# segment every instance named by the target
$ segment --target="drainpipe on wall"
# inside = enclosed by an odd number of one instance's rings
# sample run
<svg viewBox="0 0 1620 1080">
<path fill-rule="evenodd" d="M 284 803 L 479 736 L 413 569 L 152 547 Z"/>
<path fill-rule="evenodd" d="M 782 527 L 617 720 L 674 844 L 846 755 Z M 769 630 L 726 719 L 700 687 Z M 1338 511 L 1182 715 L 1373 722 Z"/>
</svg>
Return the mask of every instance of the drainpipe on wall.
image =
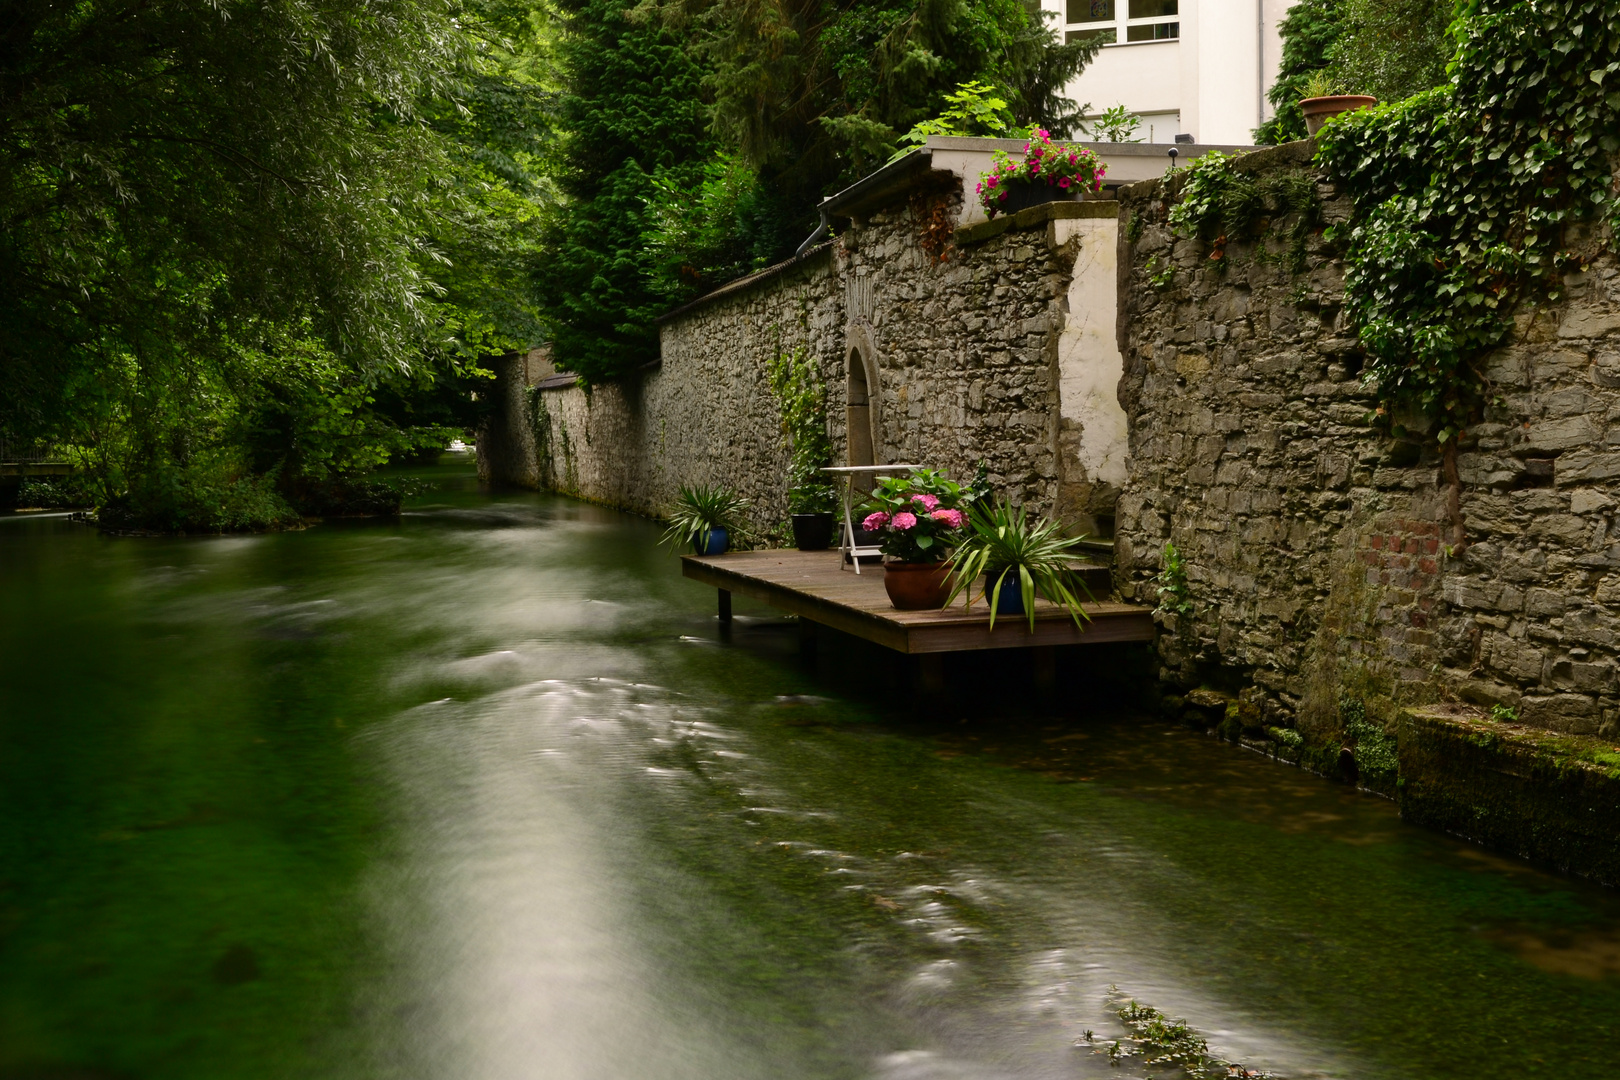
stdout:
<svg viewBox="0 0 1620 1080">
<path fill-rule="evenodd" d="M 824 237 L 828 234 L 830 227 L 829 221 L 825 208 L 819 211 L 820 219 L 819 224 L 809 237 L 801 244 L 795 253 L 795 258 L 802 257 L 809 249 L 813 247 Z"/>
<path fill-rule="evenodd" d="M 1265 124 L 1265 74 L 1264 51 L 1265 17 L 1265 0 L 1255 0 L 1257 12 L 1257 126 Z"/>
</svg>

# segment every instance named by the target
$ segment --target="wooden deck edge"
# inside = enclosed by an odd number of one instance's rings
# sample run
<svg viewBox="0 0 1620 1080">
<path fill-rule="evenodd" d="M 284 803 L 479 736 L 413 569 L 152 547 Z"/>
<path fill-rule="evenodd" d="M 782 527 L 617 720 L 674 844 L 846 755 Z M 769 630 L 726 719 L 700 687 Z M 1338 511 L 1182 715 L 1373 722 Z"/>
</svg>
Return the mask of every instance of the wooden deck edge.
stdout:
<svg viewBox="0 0 1620 1080">
<path fill-rule="evenodd" d="M 890 624 L 883 620 L 811 595 L 794 591 L 717 566 L 683 557 L 683 575 L 698 582 L 755 599 L 784 611 L 885 646 L 900 652 L 911 652 L 904 628 Z"/>
<path fill-rule="evenodd" d="M 1155 629 L 1149 610 L 1098 611 L 1079 629 L 1069 617 L 1046 613 L 1038 617 L 1032 634 L 1028 622 L 1016 617 L 1000 617 L 993 632 L 978 618 L 908 626 L 704 560 L 682 557 L 683 576 L 700 583 L 753 599 L 786 612 L 906 654 L 937 653 L 1044 646 L 1153 641 Z"/>
</svg>

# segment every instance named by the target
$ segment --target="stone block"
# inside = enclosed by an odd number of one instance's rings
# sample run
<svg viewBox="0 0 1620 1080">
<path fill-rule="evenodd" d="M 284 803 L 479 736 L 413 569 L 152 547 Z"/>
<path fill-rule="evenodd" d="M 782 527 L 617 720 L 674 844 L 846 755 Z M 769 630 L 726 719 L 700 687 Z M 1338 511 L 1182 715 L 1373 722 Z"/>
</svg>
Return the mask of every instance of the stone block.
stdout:
<svg viewBox="0 0 1620 1080">
<path fill-rule="evenodd" d="M 1566 308 L 1559 324 L 1557 334 L 1559 338 L 1595 338 L 1604 336 L 1620 329 L 1620 311 L 1571 302 Z"/>
<path fill-rule="evenodd" d="M 1523 608 L 1526 615 L 1532 618 L 1542 619 L 1563 616 L 1566 604 L 1563 593 L 1545 588 L 1532 588 L 1526 593 Z"/>
<path fill-rule="evenodd" d="M 1610 510 L 1615 505 L 1613 499 L 1601 490 L 1582 488 L 1571 493 L 1570 512 L 1582 515 Z"/>
<path fill-rule="evenodd" d="M 1557 483 L 1562 486 L 1614 479 L 1620 476 L 1620 454 L 1609 452 L 1578 451 L 1574 453 L 1562 455 L 1557 459 L 1554 473 Z"/>
<path fill-rule="evenodd" d="M 1545 658 L 1544 652 L 1527 644 L 1499 634 L 1492 634 L 1489 644 L 1489 665 L 1496 670 L 1523 683 L 1535 683 L 1541 680 Z"/>
<path fill-rule="evenodd" d="M 1554 687 L 1596 693 L 1610 693 L 1614 690 L 1616 670 L 1613 662 L 1585 662 L 1567 658 L 1553 660 L 1548 666 L 1548 680 Z"/>
<path fill-rule="evenodd" d="M 1523 700 L 1519 716 L 1525 724 L 1546 730 L 1577 735 L 1595 734 L 1601 720 L 1601 708 L 1592 697 L 1573 693 L 1559 693 L 1548 695 L 1527 695 Z"/>
<path fill-rule="evenodd" d="M 1543 456 L 1596 442 L 1601 434 L 1600 429 L 1585 415 L 1532 421 L 1518 443 L 1513 448 L 1513 453 L 1520 457 Z"/>
</svg>

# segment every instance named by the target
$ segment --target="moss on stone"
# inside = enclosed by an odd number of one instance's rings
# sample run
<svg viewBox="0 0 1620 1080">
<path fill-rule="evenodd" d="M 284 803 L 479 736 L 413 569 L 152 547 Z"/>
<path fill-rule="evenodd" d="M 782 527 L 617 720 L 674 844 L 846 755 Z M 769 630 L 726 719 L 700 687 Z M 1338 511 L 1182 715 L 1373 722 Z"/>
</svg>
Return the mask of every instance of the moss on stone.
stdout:
<svg viewBox="0 0 1620 1080">
<path fill-rule="evenodd" d="M 1400 801 L 1403 817 L 1415 823 L 1446 830 L 1482 844 L 1611 885 L 1620 883 L 1620 749 L 1605 740 L 1552 733 L 1499 722 L 1468 709 L 1437 707 L 1401 710 L 1398 720 Z"/>
</svg>

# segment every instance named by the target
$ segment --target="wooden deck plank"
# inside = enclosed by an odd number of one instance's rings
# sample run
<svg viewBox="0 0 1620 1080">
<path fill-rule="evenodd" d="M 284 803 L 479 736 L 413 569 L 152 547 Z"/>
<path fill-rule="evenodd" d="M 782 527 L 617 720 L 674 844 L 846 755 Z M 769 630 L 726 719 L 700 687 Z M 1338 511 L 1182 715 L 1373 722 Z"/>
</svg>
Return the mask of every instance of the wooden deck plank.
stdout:
<svg viewBox="0 0 1620 1080">
<path fill-rule="evenodd" d="M 757 600 L 784 611 L 905 653 L 929 653 L 1069 644 L 1095 644 L 1124 641 L 1152 641 L 1154 629 L 1149 608 L 1105 601 L 1082 605 L 1090 620 L 1078 629 L 1064 608 L 1037 600 L 1035 632 L 1030 633 L 1027 619 L 1001 616 L 991 632 L 987 607 L 982 601 L 965 611 L 960 598 L 950 609 L 931 611 L 898 611 L 889 604 L 880 567 L 868 567 L 861 576 L 840 567 L 838 552 L 758 551 L 704 557 L 682 556 L 684 577 Z"/>
</svg>

